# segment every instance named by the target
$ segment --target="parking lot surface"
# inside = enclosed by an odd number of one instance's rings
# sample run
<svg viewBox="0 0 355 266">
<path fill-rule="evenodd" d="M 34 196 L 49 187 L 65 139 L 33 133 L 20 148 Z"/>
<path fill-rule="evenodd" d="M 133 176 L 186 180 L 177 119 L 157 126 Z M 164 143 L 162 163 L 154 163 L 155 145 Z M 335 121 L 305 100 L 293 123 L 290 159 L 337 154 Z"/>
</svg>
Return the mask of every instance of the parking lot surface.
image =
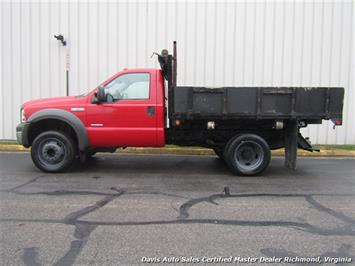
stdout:
<svg viewBox="0 0 355 266">
<path fill-rule="evenodd" d="M 232 264 L 252 265 L 290 265 L 284 258 L 313 258 L 320 257 L 323 263 L 325 258 L 347 258 L 352 261 L 343 265 L 355 265 L 355 160 L 351 158 L 299 158 L 296 172 L 283 168 L 283 158 L 274 158 L 264 176 L 252 177 L 240 177 L 231 175 L 222 161 L 213 156 L 151 155 L 98 155 L 84 165 L 76 167 L 71 173 L 49 174 L 41 172 L 33 166 L 28 153 L 0 153 L 0 256 L 2 265 L 134 265 L 152 262 L 176 264 L 193 262 L 200 265 L 209 263 L 228 264 L 229 257 L 233 259 Z M 274 260 L 266 264 L 260 258 Z M 316 263 L 300 263 L 306 265 L 320 265 Z M 279 264 L 276 258 L 282 258 Z"/>
</svg>

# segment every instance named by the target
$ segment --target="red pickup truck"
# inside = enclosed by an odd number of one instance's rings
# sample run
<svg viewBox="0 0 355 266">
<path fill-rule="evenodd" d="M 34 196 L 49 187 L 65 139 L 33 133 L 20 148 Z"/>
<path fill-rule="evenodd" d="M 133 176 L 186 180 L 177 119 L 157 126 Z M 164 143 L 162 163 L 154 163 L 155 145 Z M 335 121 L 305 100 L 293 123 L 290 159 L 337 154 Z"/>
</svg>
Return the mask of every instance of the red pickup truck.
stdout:
<svg viewBox="0 0 355 266">
<path fill-rule="evenodd" d="M 308 125 L 321 123 L 323 119 L 332 119 L 336 125 L 341 125 L 344 88 L 244 87 L 229 87 L 215 88 L 193 87 L 176 87 L 177 63 L 176 46 L 174 42 L 174 55 L 169 54 L 167 49 L 157 56 L 162 69 L 126 69 L 116 74 L 88 93 L 77 96 L 59 97 L 28 101 L 21 106 L 21 122 L 16 129 L 18 142 L 26 147 L 31 147 L 31 156 L 34 163 L 39 169 L 48 172 L 58 172 L 66 170 L 78 159 L 82 161 L 97 152 L 112 152 L 121 147 L 161 147 L 167 144 L 186 146 L 200 146 L 213 149 L 220 158 L 225 161 L 233 173 L 241 175 L 255 175 L 266 169 L 270 160 L 270 149 L 286 148 L 286 166 L 295 169 L 297 148 L 313 151 L 309 141 L 299 133 L 299 129 Z"/>
</svg>

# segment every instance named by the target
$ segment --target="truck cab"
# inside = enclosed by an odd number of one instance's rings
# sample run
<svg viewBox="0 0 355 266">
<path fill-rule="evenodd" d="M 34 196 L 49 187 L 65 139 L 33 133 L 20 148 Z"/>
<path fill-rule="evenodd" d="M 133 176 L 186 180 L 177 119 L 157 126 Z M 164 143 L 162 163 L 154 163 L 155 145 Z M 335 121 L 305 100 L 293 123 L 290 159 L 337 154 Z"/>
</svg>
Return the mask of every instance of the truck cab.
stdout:
<svg viewBox="0 0 355 266">
<path fill-rule="evenodd" d="M 161 70 L 153 69 L 133 69 L 120 72 L 106 81 L 98 88 L 92 91 L 88 94 L 84 112 L 86 113 L 85 127 L 86 127 L 90 143 L 93 148 L 98 147 L 156 147 L 165 145 L 165 128 L 164 105 L 164 81 Z M 98 100 L 97 91 L 103 88 L 104 97 Z"/>
<path fill-rule="evenodd" d="M 164 78 L 160 69 L 125 69 L 104 81 L 101 85 L 89 92 L 78 96 L 56 97 L 29 101 L 23 104 L 21 110 L 21 123 L 17 127 L 17 142 L 27 147 L 32 146 L 32 157 L 36 165 L 42 170 L 52 172 L 62 171 L 70 165 L 62 164 L 54 166 L 70 153 L 70 157 L 82 157 L 82 159 L 99 151 L 113 151 L 120 147 L 160 147 L 165 145 L 165 112 L 164 101 L 165 97 Z M 72 150 L 65 146 L 73 146 Z"/>
</svg>

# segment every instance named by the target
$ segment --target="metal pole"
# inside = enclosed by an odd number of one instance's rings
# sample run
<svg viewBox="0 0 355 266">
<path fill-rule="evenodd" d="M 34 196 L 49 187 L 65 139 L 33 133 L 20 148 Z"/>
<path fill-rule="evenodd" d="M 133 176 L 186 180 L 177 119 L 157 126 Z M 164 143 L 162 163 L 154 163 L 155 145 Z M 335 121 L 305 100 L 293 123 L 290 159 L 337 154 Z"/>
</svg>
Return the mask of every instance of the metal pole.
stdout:
<svg viewBox="0 0 355 266">
<path fill-rule="evenodd" d="M 174 90 L 177 85 L 177 45 L 175 40 L 173 43 L 173 88 Z"/>
<path fill-rule="evenodd" d="M 69 72 L 70 71 L 66 70 L 66 96 L 69 96 Z"/>
<path fill-rule="evenodd" d="M 67 43 L 63 35 L 61 34 L 57 34 L 59 35 L 54 35 L 54 38 L 61 42 L 62 45 L 67 47 L 65 50 L 66 55 L 65 53 L 66 67 L 66 88 L 65 93 L 66 91 L 66 96 L 69 96 L 69 72 L 70 68 L 69 53 L 69 47 L 68 49 Z"/>
<path fill-rule="evenodd" d="M 69 96 L 69 77 L 70 63 L 69 48 L 66 48 L 66 96 Z"/>
</svg>

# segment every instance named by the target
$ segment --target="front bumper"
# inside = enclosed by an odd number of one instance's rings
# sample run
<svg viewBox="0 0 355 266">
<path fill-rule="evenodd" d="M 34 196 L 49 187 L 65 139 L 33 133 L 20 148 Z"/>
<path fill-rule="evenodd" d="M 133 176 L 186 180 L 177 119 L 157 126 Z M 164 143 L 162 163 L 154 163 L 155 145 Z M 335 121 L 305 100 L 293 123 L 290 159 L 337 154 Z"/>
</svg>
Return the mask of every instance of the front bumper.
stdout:
<svg viewBox="0 0 355 266">
<path fill-rule="evenodd" d="M 21 123 L 17 125 L 16 130 L 16 134 L 17 142 L 27 148 L 29 147 L 29 144 L 28 135 L 30 123 L 26 123 L 25 121 L 25 123 Z"/>
</svg>

